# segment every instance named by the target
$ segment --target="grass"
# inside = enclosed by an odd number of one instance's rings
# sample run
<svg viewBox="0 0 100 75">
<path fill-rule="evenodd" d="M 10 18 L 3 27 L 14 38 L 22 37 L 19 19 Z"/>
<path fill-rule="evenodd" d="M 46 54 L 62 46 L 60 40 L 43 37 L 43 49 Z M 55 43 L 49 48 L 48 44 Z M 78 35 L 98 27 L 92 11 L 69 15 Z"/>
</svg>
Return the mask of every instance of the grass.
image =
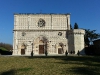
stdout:
<svg viewBox="0 0 100 75">
<path fill-rule="evenodd" d="M 1 56 L 0 59 L 0 75 L 100 75 L 100 57 L 98 56 L 66 56 L 68 57 L 63 56 L 47 57 L 42 57 L 44 56 L 40 57 L 13 57 L 5 56 Z"/>
<path fill-rule="evenodd" d="M 3 47 L 0 47 L 1 50 L 6 51 L 7 51 L 7 49 Z"/>
</svg>

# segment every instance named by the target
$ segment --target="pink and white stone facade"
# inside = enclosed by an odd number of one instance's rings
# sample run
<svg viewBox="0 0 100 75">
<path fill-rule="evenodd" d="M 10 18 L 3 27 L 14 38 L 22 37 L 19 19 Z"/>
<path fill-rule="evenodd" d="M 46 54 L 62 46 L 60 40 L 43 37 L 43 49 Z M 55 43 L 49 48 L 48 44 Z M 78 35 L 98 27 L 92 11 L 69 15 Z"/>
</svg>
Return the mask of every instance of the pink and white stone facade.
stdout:
<svg viewBox="0 0 100 75">
<path fill-rule="evenodd" d="M 77 54 L 78 49 L 81 53 L 82 50 L 84 54 L 84 37 L 85 31 L 81 29 L 70 30 L 70 14 L 14 14 L 14 28 L 13 45 L 13 55 L 31 55 L 31 52 L 33 52 L 35 56 L 36 55 L 45 54 L 46 50 L 48 54 L 48 55 L 57 54 L 65 54 L 66 50 L 70 53 L 71 51 L 75 51 L 75 54 Z"/>
</svg>

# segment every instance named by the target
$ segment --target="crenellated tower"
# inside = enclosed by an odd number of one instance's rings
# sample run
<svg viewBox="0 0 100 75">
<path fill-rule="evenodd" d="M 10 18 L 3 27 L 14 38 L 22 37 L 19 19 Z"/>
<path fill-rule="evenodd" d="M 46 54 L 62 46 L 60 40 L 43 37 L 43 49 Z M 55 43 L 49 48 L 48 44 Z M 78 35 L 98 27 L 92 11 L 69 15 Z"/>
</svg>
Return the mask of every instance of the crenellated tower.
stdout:
<svg viewBox="0 0 100 75">
<path fill-rule="evenodd" d="M 73 30 L 69 30 L 68 33 L 68 50 L 69 54 L 72 50 L 73 53 L 74 51 L 76 55 L 77 54 L 79 50 L 80 52 L 80 54 L 85 54 L 84 51 L 84 38 L 85 30 L 81 29 L 75 29 Z"/>
</svg>

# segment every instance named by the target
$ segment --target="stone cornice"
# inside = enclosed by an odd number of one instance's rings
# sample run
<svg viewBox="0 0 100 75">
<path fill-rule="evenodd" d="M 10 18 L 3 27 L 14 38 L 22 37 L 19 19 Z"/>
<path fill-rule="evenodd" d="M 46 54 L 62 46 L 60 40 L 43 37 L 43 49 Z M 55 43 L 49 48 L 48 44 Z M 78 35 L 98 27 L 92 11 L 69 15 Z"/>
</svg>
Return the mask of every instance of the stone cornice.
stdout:
<svg viewBox="0 0 100 75">
<path fill-rule="evenodd" d="M 68 34 L 85 34 L 85 30 L 81 29 L 75 29 L 74 30 L 70 30 L 69 29 Z"/>
<path fill-rule="evenodd" d="M 64 13 L 66 14 L 62 13 L 14 13 L 14 15 L 71 15 L 71 13 Z"/>
<path fill-rule="evenodd" d="M 56 29 L 57 30 L 49 29 L 43 29 L 45 30 L 41 29 L 34 30 L 32 29 L 15 29 L 12 31 L 68 31 L 66 30 L 58 30 Z"/>
</svg>

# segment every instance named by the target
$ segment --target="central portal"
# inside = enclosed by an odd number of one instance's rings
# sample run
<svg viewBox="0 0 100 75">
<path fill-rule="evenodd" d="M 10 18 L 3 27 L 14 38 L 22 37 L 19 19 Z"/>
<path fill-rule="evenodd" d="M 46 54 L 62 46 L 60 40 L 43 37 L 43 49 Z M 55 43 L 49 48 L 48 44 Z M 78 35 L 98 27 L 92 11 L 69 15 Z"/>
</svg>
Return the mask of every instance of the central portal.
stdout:
<svg viewBox="0 0 100 75">
<path fill-rule="evenodd" d="M 38 54 L 45 54 L 45 53 L 47 50 L 47 39 L 43 36 L 42 35 L 40 36 L 36 39 L 36 43 L 37 43 L 36 48 L 38 48 Z M 38 41 L 39 42 L 37 42 L 37 41 Z"/>
<path fill-rule="evenodd" d="M 44 45 L 39 45 L 39 54 L 44 54 Z"/>
</svg>

